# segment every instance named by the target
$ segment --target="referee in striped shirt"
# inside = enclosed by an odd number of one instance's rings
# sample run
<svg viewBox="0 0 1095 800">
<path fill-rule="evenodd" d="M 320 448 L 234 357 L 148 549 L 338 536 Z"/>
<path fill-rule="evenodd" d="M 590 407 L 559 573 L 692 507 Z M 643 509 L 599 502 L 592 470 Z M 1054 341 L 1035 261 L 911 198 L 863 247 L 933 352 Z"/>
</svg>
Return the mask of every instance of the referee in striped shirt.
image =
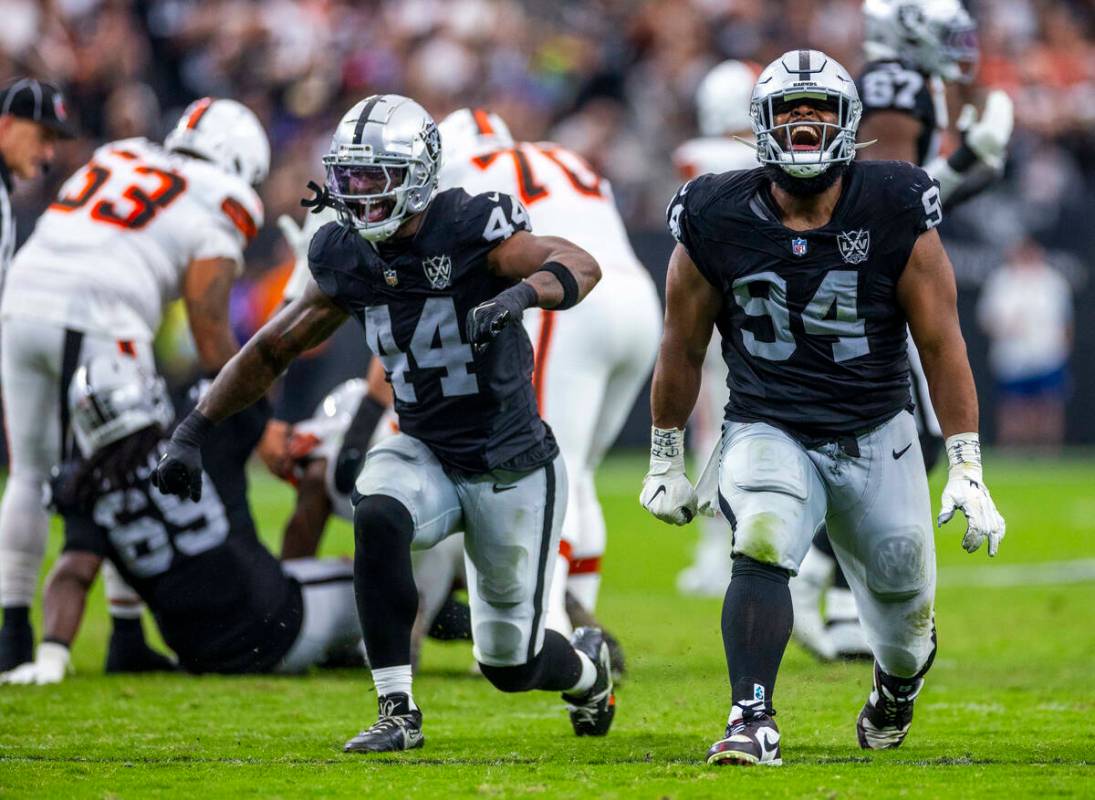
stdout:
<svg viewBox="0 0 1095 800">
<path fill-rule="evenodd" d="M 62 94 L 58 88 L 48 83 L 29 78 L 11 81 L 0 93 L 0 291 L 15 249 L 16 241 L 15 221 L 10 197 L 13 176 L 26 180 L 35 178 L 46 169 L 54 158 L 55 142 L 60 138 L 71 138 L 75 132 L 70 125 Z"/>
</svg>

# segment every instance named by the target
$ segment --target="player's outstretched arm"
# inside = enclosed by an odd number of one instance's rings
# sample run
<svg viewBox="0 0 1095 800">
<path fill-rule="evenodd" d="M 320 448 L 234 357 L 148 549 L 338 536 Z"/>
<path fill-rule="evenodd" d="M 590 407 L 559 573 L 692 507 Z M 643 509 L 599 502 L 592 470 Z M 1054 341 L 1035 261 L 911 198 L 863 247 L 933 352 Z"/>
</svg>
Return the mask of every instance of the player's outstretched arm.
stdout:
<svg viewBox="0 0 1095 800">
<path fill-rule="evenodd" d="M 1005 533 L 1005 524 L 983 482 L 978 427 L 978 412 L 976 391 L 959 322 L 956 303 L 957 293 L 953 269 L 936 229 L 920 234 L 897 286 L 898 299 L 908 319 L 911 332 L 921 357 L 932 401 L 945 437 L 949 465 L 949 479 L 943 494 L 938 523 L 942 524 L 949 520 L 957 507 L 963 511 L 969 523 L 962 547 L 973 553 L 987 539 L 989 555 L 994 556 Z"/>
<path fill-rule="evenodd" d="M 53 684 L 61 682 L 69 668 L 69 648 L 77 633 L 84 613 L 87 595 L 98 573 L 102 560 L 99 556 L 89 552 L 66 551 L 59 557 L 48 578 L 44 589 L 43 606 L 45 627 L 43 639 L 37 649 L 35 661 L 26 663 L 0 676 L 0 683 L 31 685 Z"/>
<path fill-rule="evenodd" d="M 189 326 L 195 342 L 199 363 L 206 373 L 215 374 L 239 351 L 239 345 L 231 328 L 229 313 L 229 301 L 237 264 L 230 259 L 218 258 L 191 261 L 183 280 L 182 295 L 187 311 Z"/>
<path fill-rule="evenodd" d="M 717 290 L 699 271 L 683 246 L 678 244 L 671 255 L 666 284 L 666 309 L 663 335 L 654 371 L 651 399 L 652 433 L 650 468 L 644 482 L 640 501 L 647 510 L 662 521 L 682 525 L 692 520 L 696 510 L 695 493 L 685 474 L 684 453 L 684 428 L 696 402 L 701 382 L 702 366 L 722 300 Z"/>
<path fill-rule="evenodd" d="M 300 298 L 287 305 L 262 327 L 224 367 L 196 408 L 176 429 L 151 479 L 162 492 L 196 500 L 201 497 L 201 468 L 200 447 L 216 423 L 256 402 L 296 356 L 326 339 L 346 318 L 346 313 L 336 305 L 311 281 Z"/>
<path fill-rule="evenodd" d="M 488 267 L 497 275 L 520 281 L 515 285 L 469 311 L 466 324 L 469 341 L 478 349 L 484 348 L 508 325 L 520 321 L 524 310 L 533 306 L 561 310 L 569 308 L 583 300 L 601 278 L 601 268 L 589 253 L 566 239 L 550 236 L 536 236 L 526 231 L 519 231 L 494 248 L 487 257 Z"/>
</svg>

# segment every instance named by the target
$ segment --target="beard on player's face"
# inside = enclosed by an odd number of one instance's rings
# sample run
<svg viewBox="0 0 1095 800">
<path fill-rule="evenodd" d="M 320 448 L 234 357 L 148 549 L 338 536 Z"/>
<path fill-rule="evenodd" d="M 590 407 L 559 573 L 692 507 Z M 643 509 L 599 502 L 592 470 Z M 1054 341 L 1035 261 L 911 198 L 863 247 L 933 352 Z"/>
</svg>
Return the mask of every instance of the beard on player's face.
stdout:
<svg viewBox="0 0 1095 800">
<path fill-rule="evenodd" d="M 808 178 L 800 178 L 791 176 L 780 167 L 773 164 L 765 164 L 765 175 L 778 187 L 789 194 L 796 197 L 806 197 L 820 194 L 832 186 L 843 175 L 847 168 L 847 162 L 838 162 L 830 166 L 827 170 L 816 176 Z"/>
</svg>

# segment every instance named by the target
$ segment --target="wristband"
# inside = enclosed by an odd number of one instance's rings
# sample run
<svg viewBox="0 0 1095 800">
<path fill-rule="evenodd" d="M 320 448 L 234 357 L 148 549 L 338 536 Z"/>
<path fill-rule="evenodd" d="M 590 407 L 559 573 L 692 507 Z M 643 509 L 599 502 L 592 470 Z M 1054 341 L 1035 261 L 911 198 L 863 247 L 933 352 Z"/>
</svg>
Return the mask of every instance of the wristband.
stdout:
<svg viewBox="0 0 1095 800">
<path fill-rule="evenodd" d="M 181 422 L 174 432 L 172 438 L 179 443 L 189 445 L 200 448 L 205 439 L 216 425 L 199 411 L 195 409 Z"/>
<path fill-rule="evenodd" d="M 947 158 L 947 164 L 957 173 L 962 174 L 966 172 L 981 160 L 975 151 L 971 148 L 963 141 L 956 151 Z"/>
<path fill-rule="evenodd" d="M 516 300 L 522 311 L 539 303 L 539 296 L 535 288 L 530 284 L 525 281 L 522 281 L 500 293 L 499 297 L 512 298 Z"/>
<path fill-rule="evenodd" d="M 557 261 L 549 261 L 542 265 L 537 272 L 543 271 L 552 274 L 559 282 L 563 290 L 563 300 L 552 308 L 555 310 L 563 310 L 568 309 L 576 305 L 579 299 L 579 289 L 577 281 L 569 268 Z"/>
<path fill-rule="evenodd" d="M 952 435 L 947 438 L 945 444 L 950 472 L 957 472 L 971 480 L 982 482 L 982 465 L 979 435 L 976 431 Z"/>
<path fill-rule="evenodd" d="M 654 426 L 651 430 L 650 474 L 665 474 L 672 468 L 676 468 L 680 471 L 684 472 L 684 431 L 678 428 L 665 429 Z"/>
</svg>

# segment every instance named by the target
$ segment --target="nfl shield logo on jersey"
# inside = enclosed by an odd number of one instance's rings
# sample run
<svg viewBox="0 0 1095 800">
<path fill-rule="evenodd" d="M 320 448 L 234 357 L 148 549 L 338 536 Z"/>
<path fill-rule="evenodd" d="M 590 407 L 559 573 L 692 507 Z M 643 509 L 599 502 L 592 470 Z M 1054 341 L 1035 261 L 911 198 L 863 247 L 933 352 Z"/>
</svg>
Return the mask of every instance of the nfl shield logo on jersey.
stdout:
<svg viewBox="0 0 1095 800">
<path fill-rule="evenodd" d="M 392 267 L 388 267 L 383 270 L 384 277 L 386 282 L 389 286 L 394 287 L 398 285 L 398 278 L 397 271 Z"/>
<path fill-rule="evenodd" d="M 857 264 L 864 262 L 868 257 L 870 238 L 869 230 L 860 229 L 853 231 L 848 231 L 838 234 L 837 241 L 839 252 L 846 263 Z"/>
<path fill-rule="evenodd" d="M 448 288 L 451 284 L 452 272 L 451 261 L 448 255 L 440 255 L 424 259 L 422 265 L 429 284 L 434 289 L 438 290 Z"/>
<path fill-rule="evenodd" d="M 807 252 L 807 239 L 801 238 L 795 238 L 791 240 L 792 253 L 796 256 L 804 256 Z"/>
</svg>

